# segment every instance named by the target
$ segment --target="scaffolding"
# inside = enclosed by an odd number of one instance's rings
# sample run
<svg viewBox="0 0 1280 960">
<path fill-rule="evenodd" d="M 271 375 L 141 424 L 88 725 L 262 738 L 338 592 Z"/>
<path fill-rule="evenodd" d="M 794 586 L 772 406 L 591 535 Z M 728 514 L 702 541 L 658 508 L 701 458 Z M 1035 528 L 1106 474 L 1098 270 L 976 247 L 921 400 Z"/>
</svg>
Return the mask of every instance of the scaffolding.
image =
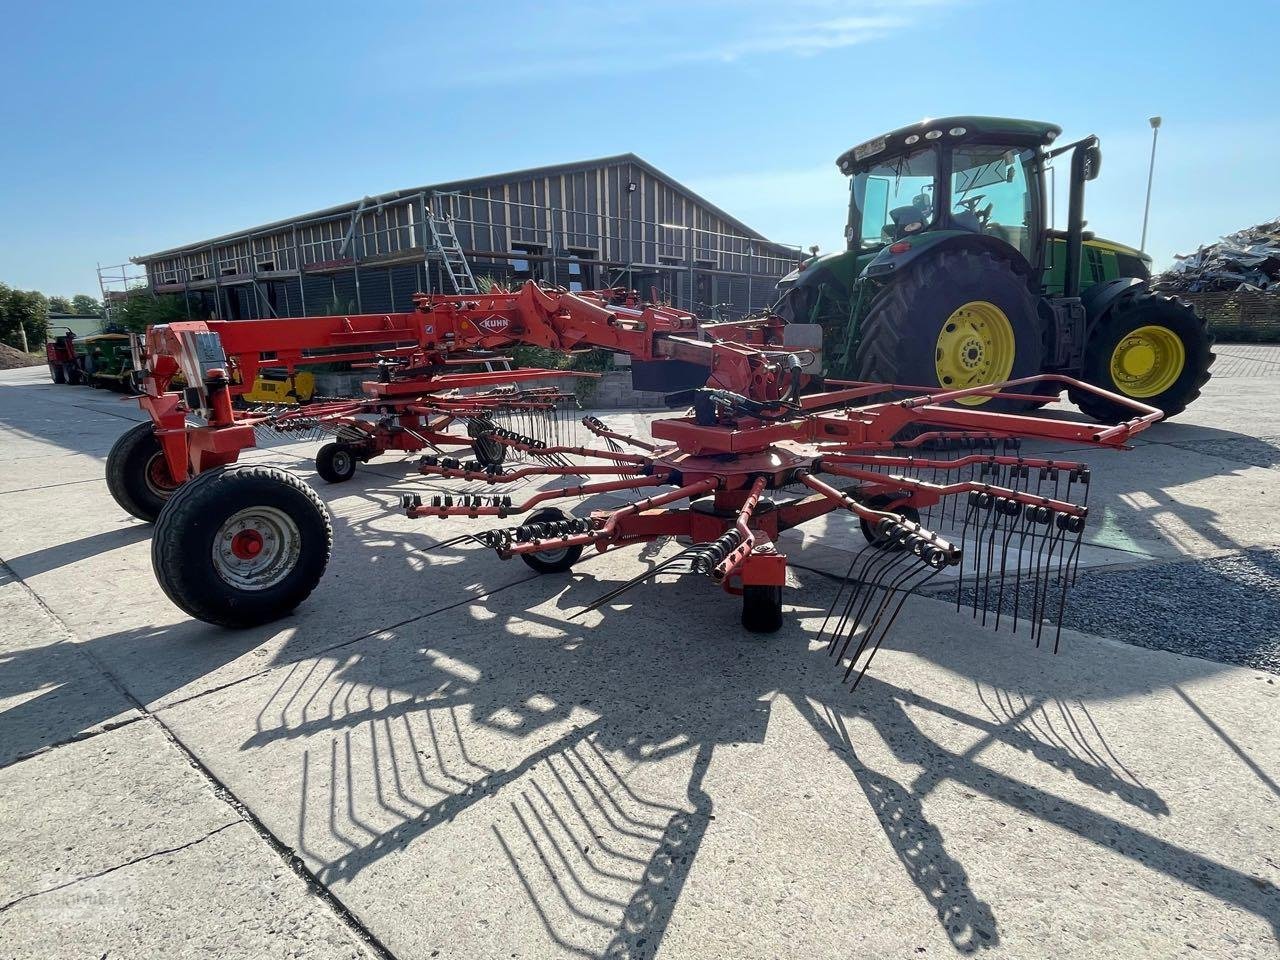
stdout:
<svg viewBox="0 0 1280 960">
<path fill-rule="evenodd" d="M 116 317 L 112 315 L 116 307 L 131 296 L 144 292 L 150 292 L 150 285 L 147 272 L 141 265 L 131 263 L 109 266 L 97 265 L 97 273 L 101 300 L 104 312 L 103 327 L 108 328 L 115 325 Z"/>
</svg>

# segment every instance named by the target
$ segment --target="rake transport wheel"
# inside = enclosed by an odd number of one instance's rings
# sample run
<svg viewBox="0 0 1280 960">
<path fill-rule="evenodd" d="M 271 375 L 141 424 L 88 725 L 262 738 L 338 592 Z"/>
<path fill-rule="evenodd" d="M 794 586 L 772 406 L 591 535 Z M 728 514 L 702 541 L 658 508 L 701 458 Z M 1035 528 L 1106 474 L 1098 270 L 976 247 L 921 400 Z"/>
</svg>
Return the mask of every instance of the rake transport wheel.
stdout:
<svg viewBox="0 0 1280 960">
<path fill-rule="evenodd" d="M 152 563 L 157 580 L 169 598 L 192 617 L 224 627 L 241 628 L 267 623 L 288 614 L 311 593 L 321 579 L 331 553 L 333 537 L 331 514 L 313 490 L 296 475 L 275 467 L 235 465 L 207 471 L 182 486 L 160 513 L 152 543 Z"/>
<path fill-rule="evenodd" d="M 351 479 L 355 472 L 358 458 L 353 448 L 348 444 L 331 442 L 322 446 L 317 453 L 315 460 L 316 471 L 322 479 L 331 484 L 343 482 Z"/>
<path fill-rule="evenodd" d="M 507 446 L 482 433 L 473 439 L 472 450 L 475 458 L 483 468 L 494 467 L 499 467 L 505 462 L 508 450 Z"/>
<path fill-rule="evenodd" d="M 953 390 L 1039 374 L 1044 354 L 1036 301 L 1023 278 L 1009 262 L 981 250 L 944 250 L 912 266 L 877 294 L 863 323 L 857 354 L 856 380 L 889 383 Z M 1008 410 L 1026 409 L 1028 403 L 971 396 L 957 402 L 966 406 Z"/>
<path fill-rule="evenodd" d="M 1210 368 L 1216 356 L 1212 352 L 1213 339 L 1205 319 L 1197 316 L 1189 304 L 1174 298 L 1146 292 L 1122 299 L 1099 320 L 1086 346 L 1083 380 L 1114 392 L 1137 399 L 1161 409 L 1168 418 L 1182 412 L 1197 396 L 1210 377 Z M 1084 391 L 1071 391 L 1071 399 L 1086 414 L 1102 422 L 1116 422 L 1133 416 L 1132 411 Z"/>
<path fill-rule="evenodd" d="M 168 464 L 150 421 L 146 421 L 131 428 L 118 438 L 108 454 L 106 466 L 106 478 L 109 491 L 115 500 L 126 512 L 146 522 L 153 522 L 180 484 L 172 477 Z"/>
<path fill-rule="evenodd" d="M 746 631 L 756 633 L 775 633 L 782 627 L 782 585 L 744 585 L 742 596 L 741 624 Z"/>
<path fill-rule="evenodd" d="M 568 571 L 581 556 L 583 551 L 582 545 L 575 545 L 557 549 L 544 550 L 537 553 L 526 553 L 520 554 L 521 559 L 531 568 L 541 574 Z M 565 521 L 574 519 L 560 508 L 548 507 L 537 511 L 528 518 L 524 525 Z"/>
<path fill-rule="evenodd" d="M 865 519 L 859 518 L 860 529 L 867 543 L 878 550 L 884 550 L 897 551 L 903 549 L 903 544 L 887 538 L 876 531 Z M 920 516 L 918 509 L 909 505 L 903 505 L 891 511 L 904 519 L 919 524 Z M 867 504 L 873 509 L 883 510 L 884 506 L 873 501 Z"/>
</svg>

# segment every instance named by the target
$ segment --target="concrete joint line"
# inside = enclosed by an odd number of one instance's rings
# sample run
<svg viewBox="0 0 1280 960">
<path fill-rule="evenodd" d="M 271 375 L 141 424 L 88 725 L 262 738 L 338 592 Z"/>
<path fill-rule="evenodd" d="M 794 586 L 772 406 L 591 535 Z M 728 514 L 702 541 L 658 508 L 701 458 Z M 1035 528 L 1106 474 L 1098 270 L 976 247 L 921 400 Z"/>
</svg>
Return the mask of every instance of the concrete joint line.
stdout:
<svg viewBox="0 0 1280 960">
<path fill-rule="evenodd" d="M 0 914 L 28 900 L 65 889 L 83 882 L 99 878 L 136 864 L 191 848 L 228 829 L 244 822 L 236 819 L 212 830 L 197 839 L 173 847 L 151 852 L 96 872 L 72 879 L 50 887 L 23 895 L 0 906 Z"/>
<path fill-rule="evenodd" d="M 309 891 L 327 905 L 352 934 L 383 960 L 397 960 L 385 945 L 352 912 L 349 908 L 320 881 L 294 850 L 274 835 L 262 822 L 165 724 L 128 690 L 92 652 L 76 644 L 79 650 L 144 718 L 152 722 L 161 734 L 205 780 L 219 799 L 228 804 L 237 815 L 237 819 L 212 832 L 216 832 L 238 823 L 248 823 L 258 835 L 308 887 Z M 62 620 L 53 612 L 39 595 L 0 557 L 0 569 L 6 572 L 29 593 L 63 633 L 67 642 L 75 643 L 74 635 Z M 174 849 L 181 849 L 201 841 L 197 840 Z M 6 909 L 24 897 L 0 909 Z"/>
</svg>

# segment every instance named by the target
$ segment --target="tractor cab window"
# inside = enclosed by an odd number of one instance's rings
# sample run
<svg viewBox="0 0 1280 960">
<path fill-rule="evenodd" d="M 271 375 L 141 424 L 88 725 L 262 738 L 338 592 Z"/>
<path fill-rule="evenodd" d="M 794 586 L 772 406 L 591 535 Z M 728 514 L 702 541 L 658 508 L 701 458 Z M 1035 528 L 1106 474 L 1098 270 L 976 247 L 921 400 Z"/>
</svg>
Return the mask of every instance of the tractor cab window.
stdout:
<svg viewBox="0 0 1280 960">
<path fill-rule="evenodd" d="M 875 249 L 902 238 L 923 231 L 933 222 L 936 169 L 936 154 L 931 148 L 886 161 L 854 177 L 851 184 L 853 205 L 859 225 L 857 241 L 861 249 Z"/>
<path fill-rule="evenodd" d="M 1029 174 L 1029 167 L 1034 161 L 1034 151 L 997 145 L 972 145 L 955 148 L 952 158 L 951 211 L 950 219 L 953 227 L 992 236 L 1017 248 L 1030 260 L 1034 255 L 1032 237 L 1037 226 L 1031 222 L 1035 207 L 1029 184 L 1036 181 Z"/>
</svg>

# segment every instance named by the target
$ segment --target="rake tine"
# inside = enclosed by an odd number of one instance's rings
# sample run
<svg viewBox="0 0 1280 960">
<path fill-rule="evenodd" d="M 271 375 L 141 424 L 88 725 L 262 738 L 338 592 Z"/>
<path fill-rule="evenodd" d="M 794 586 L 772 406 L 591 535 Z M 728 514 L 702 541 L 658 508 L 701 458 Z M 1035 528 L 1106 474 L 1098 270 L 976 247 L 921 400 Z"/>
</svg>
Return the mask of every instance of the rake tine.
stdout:
<svg viewBox="0 0 1280 960">
<path fill-rule="evenodd" d="M 879 650 L 899 615 L 907 598 L 929 582 L 941 572 L 940 568 L 934 568 L 930 567 L 925 570 L 921 579 L 902 590 L 897 604 L 866 659 L 851 689 L 856 690 L 859 684 L 867 672 L 875 655 Z"/>
<path fill-rule="evenodd" d="M 1069 582 L 1063 577 L 1060 583 L 1060 590 L 1057 621 L 1054 641 L 1053 652 L 1056 656 L 1058 652 L 1065 609 L 1065 600 Z M 1069 570 L 1073 561 L 1078 562 L 1078 555 L 1083 537 L 1084 523 L 1080 522 L 1067 564 Z"/>
<path fill-rule="evenodd" d="M 1006 508 L 1006 530 L 1001 549 L 1000 572 L 1000 581 L 997 595 L 996 612 L 994 627 L 998 632 L 1002 613 L 1004 588 L 1007 566 L 1007 558 L 1010 541 L 1015 531 L 1023 511 L 1021 504 L 1016 501 L 1008 500 Z"/>
<path fill-rule="evenodd" d="M 886 610 L 900 586 L 910 578 L 918 573 L 918 568 L 909 562 L 916 557 L 912 554 L 905 551 L 905 555 L 886 568 L 885 573 L 905 565 L 907 569 L 900 574 L 887 587 L 878 582 L 870 593 L 871 597 L 878 590 L 882 595 L 873 617 L 869 619 L 861 640 L 850 660 L 842 681 L 847 682 L 862 654 L 874 636 Z M 851 640 L 862 624 L 864 611 L 860 611 L 858 617 L 851 626 L 848 635 Z"/>
<path fill-rule="evenodd" d="M 596 609 L 635 587 L 665 571 L 680 560 L 688 560 L 697 549 L 691 547 L 671 557 L 642 574 L 637 576 L 599 597 L 588 605 L 570 615 L 567 619 L 571 620 Z"/>
<path fill-rule="evenodd" d="M 886 588 L 884 581 L 904 565 L 909 566 L 913 556 L 910 552 L 904 552 L 895 555 L 877 570 L 875 578 L 867 584 L 861 604 L 851 623 L 843 625 L 847 638 L 837 659 L 843 660 L 850 643 L 864 623 L 878 622 L 879 616 L 892 596 L 892 587 L 897 581 Z M 844 677 L 846 681 L 871 636 L 871 629 L 869 625 L 855 651 L 849 658 L 849 666 Z M 868 609 L 879 593 L 883 595 L 876 609 L 876 616 L 867 618 Z M 903 576 L 907 576 L 912 572 L 909 568 Z"/>
</svg>

